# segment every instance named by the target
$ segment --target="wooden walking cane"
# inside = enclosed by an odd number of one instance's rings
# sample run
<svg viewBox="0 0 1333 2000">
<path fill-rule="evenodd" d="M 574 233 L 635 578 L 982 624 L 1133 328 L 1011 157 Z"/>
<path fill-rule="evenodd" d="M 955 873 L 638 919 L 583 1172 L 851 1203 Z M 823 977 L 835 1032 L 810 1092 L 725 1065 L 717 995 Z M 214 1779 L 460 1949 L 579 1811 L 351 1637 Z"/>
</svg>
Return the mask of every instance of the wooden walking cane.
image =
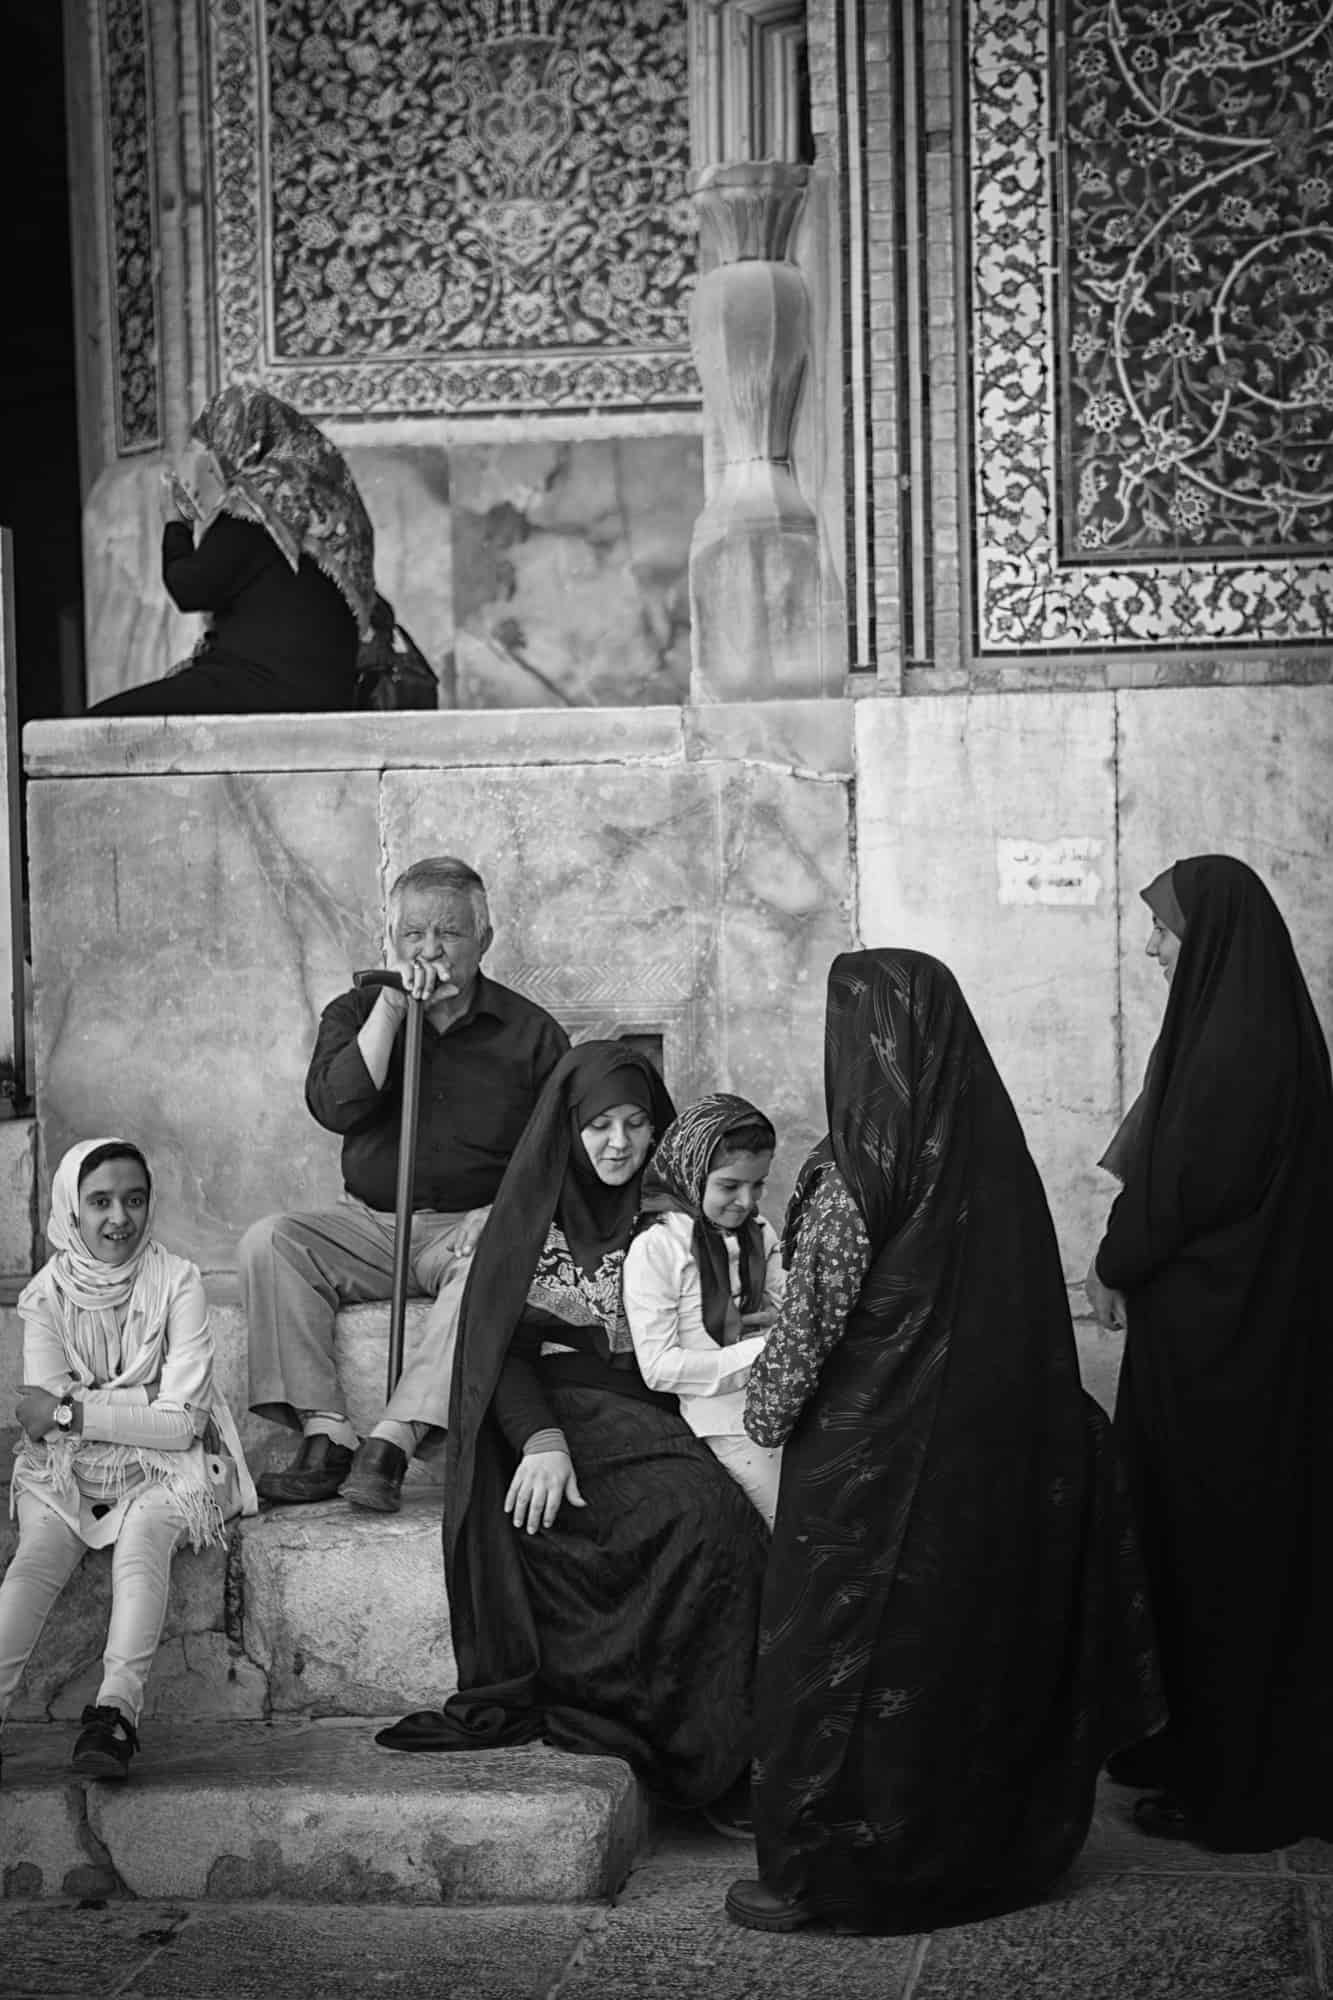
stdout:
<svg viewBox="0 0 1333 2000">
<path fill-rule="evenodd" d="M 386 1387 L 386 1402 L 392 1397 L 402 1370 L 407 1292 L 411 1260 L 411 1241 L 424 1003 L 408 995 L 404 1048 L 403 1085 L 395 1205 L 395 1227 Z M 359 988 L 386 986 L 403 991 L 404 983 L 398 972 L 381 968 L 353 973 L 353 985 Z"/>
</svg>

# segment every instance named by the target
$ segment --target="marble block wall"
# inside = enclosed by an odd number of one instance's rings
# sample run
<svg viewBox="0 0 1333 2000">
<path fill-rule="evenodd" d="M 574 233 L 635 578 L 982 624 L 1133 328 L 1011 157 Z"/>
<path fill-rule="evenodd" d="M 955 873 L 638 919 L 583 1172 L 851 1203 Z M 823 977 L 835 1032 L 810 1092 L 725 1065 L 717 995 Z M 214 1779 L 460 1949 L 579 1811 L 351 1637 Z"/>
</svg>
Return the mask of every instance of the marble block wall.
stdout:
<svg viewBox="0 0 1333 2000">
<path fill-rule="evenodd" d="M 1007 1080 L 1048 1188 L 1070 1282 L 1081 1279 L 1115 1186 L 1095 1163 L 1138 1084 L 1163 1004 L 1138 888 L 1174 857 L 1223 847 L 1256 865 L 1284 908 L 1326 1028 L 1333 1020 L 1333 817 L 1326 780 L 1333 748 L 1333 688 L 1252 687 L 397 716 L 34 724 L 27 731 L 39 1122 L 44 1174 L 72 1137 L 128 1127 L 155 1159 L 165 1239 L 215 1272 L 230 1269 L 239 1232 L 262 1211 L 328 1200 L 338 1189 L 337 1146 L 306 1114 L 300 1087 L 319 1012 L 356 964 L 378 961 L 382 888 L 412 854 L 459 848 L 482 865 L 495 894 L 494 972 L 540 997 L 577 1037 L 620 1029 L 661 1036 L 669 1084 L 682 1100 L 721 1083 L 751 1094 L 776 1117 L 783 1140 L 771 1201 L 776 1212 L 805 1145 L 821 1125 L 822 1002 L 827 961 L 853 940 L 928 949 L 954 966 Z"/>
<path fill-rule="evenodd" d="M 37 1048 L 43 1176 L 74 1137 L 122 1131 L 143 1144 L 156 1173 L 161 1236 L 211 1272 L 230 1269 L 239 1233 L 261 1213 L 329 1201 L 338 1193 L 338 1142 L 309 1118 L 301 1087 L 319 1013 L 357 966 L 379 962 L 381 893 L 404 863 L 423 852 L 462 851 L 482 868 L 492 893 L 496 933 L 489 968 L 541 1000 L 579 1038 L 620 1029 L 661 1036 L 668 1083 L 681 1102 L 719 1085 L 754 1096 L 782 1131 L 775 1207 L 819 1127 L 824 968 L 850 936 L 850 704 L 773 704 L 703 713 L 661 708 L 607 712 L 310 718 L 288 725 L 249 720 L 35 724 L 27 736 Z"/>
<path fill-rule="evenodd" d="M 680 702 L 688 692 L 690 653 L 687 565 L 693 523 L 703 504 L 702 443 L 697 436 L 456 447 L 452 452 L 453 550 L 457 706 L 470 707 L 616 706 Z"/>
<path fill-rule="evenodd" d="M 865 701 L 857 705 L 857 927 L 865 945 L 904 944 L 939 955 L 955 970 L 1008 1085 L 1049 1193 L 1069 1280 L 1083 1277 L 1116 1184 L 1095 1162 L 1138 1088 L 1165 1001 L 1161 974 L 1144 955 L 1150 920 L 1138 892 L 1165 864 L 1190 854 L 1225 850 L 1252 864 L 1268 882 L 1286 916 L 1326 1032 L 1333 1028 L 1333 818 L 1327 777 L 1333 765 L 1333 687 L 1251 687 Z"/>
<path fill-rule="evenodd" d="M 694 520 L 703 504 L 702 444 L 697 434 L 486 443 L 354 442 L 351 426 L 336 433 L 362 491 L 376 535 L 376 580 L 440 679 L 440 707 L 511 708 L 653 705 L 685 699 L 689 676 L 687 557 Z M 161 581 L 160 456 L 116 464 L 101 476 L 85 508 L 88 702 L 162 675 L 194 645 L 202 621 L 175 613 Z"/>
</svg>

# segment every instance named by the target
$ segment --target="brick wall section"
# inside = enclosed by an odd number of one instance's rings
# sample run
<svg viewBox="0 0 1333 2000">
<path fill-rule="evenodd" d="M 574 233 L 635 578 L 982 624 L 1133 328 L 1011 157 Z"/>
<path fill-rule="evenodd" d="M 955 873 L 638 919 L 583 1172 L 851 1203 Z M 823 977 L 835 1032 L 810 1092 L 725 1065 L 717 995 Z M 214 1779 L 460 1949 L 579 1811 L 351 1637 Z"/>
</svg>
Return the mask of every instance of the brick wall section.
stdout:
<svg viewBox="0 0 1333 2000">
<path fill-rule="evenodd" d="M 919 79 L 923 152 L 920 169 L 924 178 L 926 323 L 924 335 L 929 394 L 927 446 L 931 471 L 930 574 L 931 624 L 928 659 L 931 669 L 946 671 L 964 665 L 962 516 L 960 511 L 959 354 L 965 347 L 967 286 L 962 261 L 968 239 L 962 194 L 966 187 L 965 124 L 953 107 L 954 56 L 962 30 L 956 25 L 954 0 L 924 0 Z"/>
<path fill-rule="evenodd" d="M 813 125 L 819 158 L 838 168 L 843 232 L 848 614 L 851 668 L 875 672 L 897 690 L 902 662 L 901 597 L 899 578 L 899 485 L 902 472 L 899 413 L 897 153 L 894 112 L 894 0 L 809 0 L 808 25 Z"/>
<path fill-rule="evenodd" d="M 900 411 L 901 379 L 899 177 L 899 140 L 896 128 L 893 17 L 897 0 L 861 0 L 856 23 L 864 82 L 862 130 L 857 137 L 863 175 L 866 316 L 865 416 L 868 428 L 870 476 L 869 557 L 873 565 L 874 662 L 881 684 L 898 690 L 903 660 L 900 535 L 901 482 L 903 471 Z"/>
</svg>

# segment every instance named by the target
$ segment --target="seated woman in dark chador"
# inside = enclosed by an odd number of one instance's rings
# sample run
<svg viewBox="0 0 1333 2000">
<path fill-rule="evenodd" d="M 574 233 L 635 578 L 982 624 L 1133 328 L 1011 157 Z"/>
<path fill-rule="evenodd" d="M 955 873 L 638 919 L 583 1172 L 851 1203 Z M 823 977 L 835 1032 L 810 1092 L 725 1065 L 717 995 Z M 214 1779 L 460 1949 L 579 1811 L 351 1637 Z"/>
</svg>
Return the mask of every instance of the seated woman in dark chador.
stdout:
<svg viewBox="0 0 1333 2000">
<path fill-rule="evenodd" d="M 750 1753 L 750 1698 L 767 1536 L 754 1507 L 680 1418 L 675 1399 L 646 1389 L 621 1305 L 622 1266 L 639 1210 L 643 1170 L 674 1109 L 652 1064 L 619 1041 L 575 1047 L 554 1069 L 508 1168 L 477 1249 L 461 1315 L 447 1442 L 443 1551 L 460 1688 L 441 1713 L 417 1712 L 377 1737 L 389 1749 L 470 1750 L 542 1739 L 560 1749 L 622 1756 L 660 1797 L 681 1806 L 708 1806 L 743 1781 Z"/>
<path fill-rule="evenodd" d="M 971 1920 L 1042 1898 L 1069 1867 L 1089 1830 L 1100 1763 L 1160 1717 L 1143 1582 L 1106 1418 L 1081 1388 L 1062 1265 L 1044 1192 L 1010 1099 L 953 975 L 931 957 L 883 949 L 840 956 L 829 973 L 825 1077 L 829 1132 L 802 1169 L 787 1220 L 792 1255 L 784 1306 L 747 1386 L 746 1428 L 757 1443 L 786 1444 L 756 1672 L 754 1806 L 761 1880 L 734 1884 L 726 1906 L 742 1924 L 781 1931 L 822 1919 L 849 1930 L 903 1934 Z"/>
<path fill-rule="evenodd" d="M 163 584 L 180 611 L 208 613 L 209 626 L 190 660 L 164 679 L 134 687 L 94 705 L 87 713 L 112 716 L 352 710 L 360 639 L 370 637 L 373 600 L 373 529 L 346 460 L 315 424 L 265 390 L 231 386 L 209 401 L 192 428 L 199 450 L 191 468 L 197 491 L 170 476 L 162 549 Z"/>
<path fill-rule="evenodd" d="M 1163 1024 L 1141 1095 L 1102 1160 L 1123 1182 L 1087 1283 L 1102 1324 L 1128 1328 L 1115 1419 L 1138 1516 L 1169 1713 L 1167 1730 L 1110 1761 L 1114 1778 L 1160 1791 L 1135 1806 L 1143 1830 L 1230 1851 L 1266 1850 L 1309 1834 L 1333 1834 L 1333 1323 L 1327 1266 L 1333 1239 L 1333 1099 L 1328 1048 L 1281 914 L 1260 878 L 1240 860 L 1209 854 L 1177 862 L 1142 892 L 1155 921 L 1148 947 L 1170 982 Z"/>
</svg>

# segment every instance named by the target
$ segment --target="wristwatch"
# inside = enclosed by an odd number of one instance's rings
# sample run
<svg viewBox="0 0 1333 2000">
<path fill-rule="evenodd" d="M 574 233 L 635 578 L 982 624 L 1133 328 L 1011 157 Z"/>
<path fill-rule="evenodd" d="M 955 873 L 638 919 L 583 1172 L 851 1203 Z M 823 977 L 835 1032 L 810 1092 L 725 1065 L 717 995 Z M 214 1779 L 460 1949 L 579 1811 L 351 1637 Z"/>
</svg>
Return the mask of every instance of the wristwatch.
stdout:
<svg viewBox="0 0 1333 2000">
<path fill-rule="evenodd" d="M 73 1398 L 67 1394 L 56 1403 L 53 1413 L 53 1420 L 56 1426 L 63 1430 L 68 1430 L 73 1423 L 74 1405 Z"/>
</svg>

